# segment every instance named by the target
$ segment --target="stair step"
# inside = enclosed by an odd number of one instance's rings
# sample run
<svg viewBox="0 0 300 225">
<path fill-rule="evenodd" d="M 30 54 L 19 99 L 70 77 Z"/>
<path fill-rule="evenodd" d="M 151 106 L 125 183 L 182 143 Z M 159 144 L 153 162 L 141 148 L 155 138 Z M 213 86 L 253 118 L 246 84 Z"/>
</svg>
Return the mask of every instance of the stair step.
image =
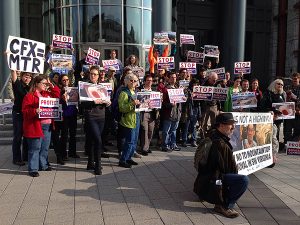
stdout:
<svg viewBox="0 0 300 225">
<path fill-rule="evenodd" d="M 11 137 L 12 139 L 13 135 L 13 130 L 3 130 L 1 131 L 0 132 L 0 137 Z"/>
</svg>

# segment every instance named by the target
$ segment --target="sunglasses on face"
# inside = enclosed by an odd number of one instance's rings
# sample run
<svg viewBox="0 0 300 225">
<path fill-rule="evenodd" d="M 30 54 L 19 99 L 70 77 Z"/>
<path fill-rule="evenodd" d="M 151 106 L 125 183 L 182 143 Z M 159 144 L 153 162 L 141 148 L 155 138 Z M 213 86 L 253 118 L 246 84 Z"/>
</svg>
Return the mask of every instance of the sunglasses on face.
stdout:
<svg viewBox="0 0 300 225">
<path fill-rule="evenodd" d="M 131 83 L 135 83 L 139 81 L 137 80 L 130 80 Z"/>
<path fill-rule="evenodd" d="M 283 84 L 281 83 L 277 83 L 277 85 L 283 86 Z"/>
</svg>

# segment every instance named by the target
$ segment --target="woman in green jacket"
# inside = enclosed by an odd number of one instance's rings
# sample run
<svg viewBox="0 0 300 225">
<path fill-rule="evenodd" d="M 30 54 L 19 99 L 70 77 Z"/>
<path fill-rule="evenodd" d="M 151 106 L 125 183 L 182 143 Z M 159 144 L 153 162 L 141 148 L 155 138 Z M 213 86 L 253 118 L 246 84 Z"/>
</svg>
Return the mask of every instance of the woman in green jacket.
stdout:
<svg viewBox="0 0 300 225">
<path fill-rule="evenodd" d="M 240 86 L 241 80 L 241 76 L 236 76 L 234 79 L 234 81 L 233 86 L 229 87 L 228 91 L 227 98 L 224 104 L 224 112 L 232 112 L 232 94 L 241 92 L 241 88 Z"/>
</svg>

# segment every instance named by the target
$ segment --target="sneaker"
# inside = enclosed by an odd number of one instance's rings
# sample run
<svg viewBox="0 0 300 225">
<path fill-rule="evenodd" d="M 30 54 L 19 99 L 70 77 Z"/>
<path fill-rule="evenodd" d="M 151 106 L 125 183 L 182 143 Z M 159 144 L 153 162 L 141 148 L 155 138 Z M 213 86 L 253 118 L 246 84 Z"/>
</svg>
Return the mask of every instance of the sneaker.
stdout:
<svg viewBox="0 0 300 225">
<path fill-rule="evenodd" d="M 175 151 L 180 151 L 182 149 L 176 145 L 177 146 L 175 146 L 171 149 Z"/>
<path fill-rule="evenodd" d="M 23 166 L 25 165 L 25 162 L 21 161 L 14 161 L 13 163 L 14 165 Z"/>
<path fill-rule="evenodd" d="M 138 165 L 138 163 L 132 160 L 127 160 L 126 163 L 130 165 Z"/>
<path fill-rule="evenodd" d="M 218 205 L 215 205 L 214 210 L 215 212 L 219 213 L 228 218 L 235 218 L 239 216 L 239 213 L 237 212 L 233 209 L 226 209 L 222 206 Z"/>
<path fill-rule="evenodd" d="M 142 158 L 142 154 L 141 156 L 140 154 L 135 152 L 133 156 L 135 157 L 133 158 Z"/>
<path fill-rule="evenodd" d="M 117 164 L 121 167 L 127 168 L 131 168 L 132 166 L 129 164 L 125 162 L 119 161 L 119 164 Z"/>
<path fill-rule="evenodd" d="M 183 147 L 187 147 L 187 143 L 185 142 L 183 142 L 181 146 Z"/>
<path fill-rule="evenodd" d="M 39 173 L 37 172 L 29 172 L 29 176 L 34 177 L 39 177 Z"/>
<path fill-rule="evenodd" d="M 149 154 L 153 153 L 152 152 L 150 149 L 146 152 Z"/>
<path fill-rule="evenodd" d="M 171 151 L 173 150 L 168 147 L 162 147 L 162 151 L 165 152 L 173 152 Z"/>
<path fill-rule="evenodd" d="M 144 156 L 148 156 L 148 152 L 143 150 L 144 151 L 140 151 L 140 154 Z"/>
<path fill-rule="evenodd" d="M 193 147 L 198 147 L 197 143 L 194 141 L 191 143 L 192 148 Z"/>
</svg>

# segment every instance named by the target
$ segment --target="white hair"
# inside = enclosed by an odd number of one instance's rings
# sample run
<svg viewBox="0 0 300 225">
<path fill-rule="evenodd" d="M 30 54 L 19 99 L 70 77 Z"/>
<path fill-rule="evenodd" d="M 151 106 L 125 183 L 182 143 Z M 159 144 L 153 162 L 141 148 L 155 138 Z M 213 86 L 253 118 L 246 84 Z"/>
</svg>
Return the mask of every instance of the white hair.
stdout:
<svg viewBox="0 0 300 225">
<path fill-rule="evenodd" d="M 126 85 L 127 87 L 130 82 L 130 80 L 134 80 L 138 79 L 136 75 L 134 73 L 130 72 L 125 76 L 124 81 L 125 87 Z"/>
<path fill-rule="evenodd" d="M 275 85 L 276 87 L 276 83 L 280 83 L 284 84 L 283 80 L 279 79 L 274 80 L 268 87 L 268 90 L 274 93 L 275 94 L 283 94 L 284 90 L 283 92 L 283 87 L 280 91 L 276 90 Z"/>
</svg>

